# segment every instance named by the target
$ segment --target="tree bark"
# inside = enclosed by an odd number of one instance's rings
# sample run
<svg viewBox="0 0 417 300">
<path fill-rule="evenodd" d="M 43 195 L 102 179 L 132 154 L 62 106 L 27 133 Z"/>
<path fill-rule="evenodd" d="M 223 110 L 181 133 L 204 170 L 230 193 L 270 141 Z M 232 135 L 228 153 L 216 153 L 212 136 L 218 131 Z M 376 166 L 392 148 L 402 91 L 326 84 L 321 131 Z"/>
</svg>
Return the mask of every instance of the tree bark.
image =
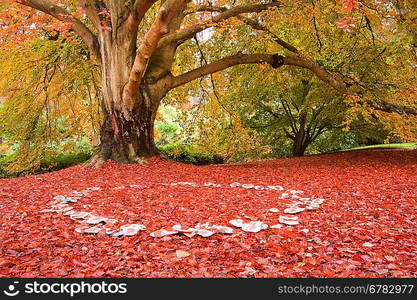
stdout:
<svg viewBox="0 0 417 300">
<path fill-rule="evenodd" d="M 100 155 L 102 159 L 111 159 L 119 162 L 132 163 L 137 162 L 139 157 L 148 157 L 157 155 L 158 151 L 154 143 L 153 134 L 155 117 L 157 108 L 153 105 L 148 105 L 145 101 L 141 101 L 141 105 L 133 109 L 132 113 L 138 117 L 127 119 L 122 112 L 115 110 L 107 112 L 107 108 L 103 108 L 105 116 L 103 122 L 101 130 L 101 136 Z"/>
<path fill-rule="evenodd" d="M 312 86 L 309 80 L 302 80 L 303 90 L 301 97 L 301 109 L 297 118 L 299 123 L 298 128 L 294 119 L 292 124 L 294 124 L 293 128 L 294 132 L 293 141 L 293 146 L 292 153 L 294 157 L 299 157 L 304 156 L 305 151 L 312 141 L 309 134 L 308 130 L 306 130 L 308 112 L 308 108 L 306 107 L 305 102 L 310 91 Z M 291 108 L 288 107 L 286 110 L 288 117 L 295 119 L 294 118 L 291 112 Z"/>
<path fill-rule="evenodd" d="M 300 157 L 304 156 L 304 154 L 308 145 L 305 145 L 305 144 L 302 139 L 298 138 L 298 136 L 297 136 L 293 144 L 292 153 L 293 157 Z"/>
<path fill-rule="evenodd" d="M 123 87 L 128 80 L 124 77 L 128 75 L 129 67 L 122 64 L 115 64 L 115 69 L 110 67 L 110 82 L 103 86 L 103 112 L 104 116 L 101 133 L 101 144 L 100 154 L 104 160 L 110 158 L 119 162 L 136 162 L 139 157 L 148 157 L 156 155 L 158 152 L 155 146 L 153 138 L 154 122 L 159 105 L 160 99 L 151 94 L 149 87 L 142 83 L 134 95 L 124 93 Z M 119 76 L 114 75 L 119 71 Z M 109 76 L 104 75 L 103 77 L 109 78 Z"/>
<path fill-rule="evenodd" d="M 128 163 L 134 163 L 140 161 L 139 157 L 149 157 L 157 155 L 158 151 L 154 143 L 153 135 L 155 119 L 161 98 L 158 93 L 153 92 L 153 88 L 149 86 L 143 81 L 140 82 L 138 88 L 133 92 L 126 93 L 126 90 L 130 79 L 131 69 L 134 62 L 134 57 L 136 49 L 134 44 L 129 45 L 105 42 L 106 36 L 103 36 L 101 51 L 102 55 L 101 61 L 102 77 L 103 103 L 102 107 L 103 115 L 103 121 L 101 131 L 101 138 L 100 149 L 92 164 L 100 164 L 107 159 L 111 159 L 119 162 Z"/>
</svg>

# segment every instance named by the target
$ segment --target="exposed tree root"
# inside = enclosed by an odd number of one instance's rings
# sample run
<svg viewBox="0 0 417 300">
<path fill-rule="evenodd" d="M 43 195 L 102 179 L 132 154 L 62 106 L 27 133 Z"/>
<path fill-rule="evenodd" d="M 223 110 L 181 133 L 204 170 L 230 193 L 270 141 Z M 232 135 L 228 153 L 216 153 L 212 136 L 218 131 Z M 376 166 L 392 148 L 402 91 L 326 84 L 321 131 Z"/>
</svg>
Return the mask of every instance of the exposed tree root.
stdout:
<svg viewBox="0 0 417 300">
<path fill-rule="evenodd" d="M 140 164 L 145 164 L 147 163 L 144 159 L 140 157 L 136 157 L 128 161 L 124 160 L 120 161 L 117 159 L 112 159 L 112 157 L 108 157 L 102 154 L 102 153 L 98 153 L 94 155 L 93 155 L 91 159 L 82 166 L 87 169 L 87 168 L 100 169 L 107 160 L 110 159 L 121 163 Z"/>
<path fill-rule="evenodd" d="M 84 164 L 84 168 L 92 168 L 97 169 L 101 168 L 108 158 L 104 157 L 101 153 L 98 153 L 94 155 L 93 156 L 88 162 Z"/>
</svg>

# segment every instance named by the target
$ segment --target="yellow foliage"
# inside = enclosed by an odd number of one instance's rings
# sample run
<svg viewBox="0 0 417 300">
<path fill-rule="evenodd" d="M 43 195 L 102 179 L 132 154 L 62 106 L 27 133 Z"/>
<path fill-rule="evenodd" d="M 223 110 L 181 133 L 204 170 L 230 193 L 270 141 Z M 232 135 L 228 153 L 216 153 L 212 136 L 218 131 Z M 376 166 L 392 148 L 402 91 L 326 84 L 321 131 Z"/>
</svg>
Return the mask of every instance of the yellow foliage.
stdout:
<svg viewBox="0 0 417 300">
<path fill-rule="evenodd" d="M 64 41 L 48 42 L 38 37 L 24 42 L 12 48 L 5 47 L 0 49 L 0 95 L 4 100 L 0 108 L 0 136 L 4 137 L 8 145 L 18 145 L 18 151 L 14 156 L 13 162 L 9 167 L 12 172 L 28 172 L 39 167 L 42 159 L 54 153 L 68 150 L 78 142 L 84 139 L 91 140 L 97 137 L 101 120 L 100 111 L 100 89 L 97 84 L 100 74 L 93 62 L 82 55 L 84 47 Z"/>
</svg>

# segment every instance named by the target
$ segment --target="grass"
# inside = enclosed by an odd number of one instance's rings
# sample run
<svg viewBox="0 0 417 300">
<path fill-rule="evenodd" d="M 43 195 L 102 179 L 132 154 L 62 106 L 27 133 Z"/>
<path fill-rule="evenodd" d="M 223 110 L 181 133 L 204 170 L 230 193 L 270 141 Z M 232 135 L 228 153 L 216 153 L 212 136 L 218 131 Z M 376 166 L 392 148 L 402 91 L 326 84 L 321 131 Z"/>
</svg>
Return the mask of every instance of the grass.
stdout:
<svg viewBox="0 0 417 300">
<path fill-rule="evenodd" d="M 383 148 L 390 148 L 409 149 L 417 149 L 417 144 L 415 143 L 397 143 L 393 144 L 383 144 L 367 146 L 362 146 L 349 149 L 346 151 L 355 150 L 374 149 Z"/>
</svg>

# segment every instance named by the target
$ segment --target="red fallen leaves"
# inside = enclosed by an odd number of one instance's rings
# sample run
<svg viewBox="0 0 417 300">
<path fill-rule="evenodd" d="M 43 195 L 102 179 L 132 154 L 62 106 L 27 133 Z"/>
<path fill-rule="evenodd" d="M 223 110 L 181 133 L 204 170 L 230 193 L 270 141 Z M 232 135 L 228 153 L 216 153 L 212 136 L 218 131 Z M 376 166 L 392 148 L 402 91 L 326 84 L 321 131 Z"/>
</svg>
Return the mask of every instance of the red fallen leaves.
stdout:
<svg viewBox="0 0 417 300">
<path fill-rule="evenodd" d="M 109 162 L 100 170 L 83 170 L 80 166 L 52 173 L 0 181 L 0 277 L 307 277 L 417 277 L 416 252 L 417 151 L 373 150 L 232 165 L 198 167 L 151 158 L 146 165 L 122 165 Z M 196 236 L 189 238 L 182 235 L 173 235 L 156 238 L 149 236 L 151 232 L 178 224 L 186 228 L 207 222 L 227 226 L 230 220 L 242 218 L 248 223 L 254 220 L 264 222 L 270 225 L 279 223 L 279 215 L 287 208 L 288 200 L 278 198 L 281 193 L 254 189 L 226 188 L 233 181 L 261 186 L 280 185 L 287 190 L 304 190 L 303 196 L 326 199 L 318 210 L 306 210 L 297 214 L 300 224 L 250 233 L 239 231 L 229 235 L 213 235 L 207 238 Z M 84 205 L 95 215 L 116 218 L 123 224 L 142 223 L 148 229 L 130 237 L 110 237 L 106 235 L 84 235 L 73 232 L 80 224 L 63 215 L 52 213 L 41 213 L 56 195 L 70 195 L 73 190 L 80 191 L 97 186 L 76 203 L 71 203 L 75 210 L 85 210 Z M 185 185 L 165 186 L 160 183 L 196 182 L 200 188 Z M 225 188 L 203 185 L 207 182 L 222 184 Z M 277 208 L 280 213 L 270 213 L 269 208 Z M 191 255 L 176 255 L 178 249 Z"/>
</svg>

